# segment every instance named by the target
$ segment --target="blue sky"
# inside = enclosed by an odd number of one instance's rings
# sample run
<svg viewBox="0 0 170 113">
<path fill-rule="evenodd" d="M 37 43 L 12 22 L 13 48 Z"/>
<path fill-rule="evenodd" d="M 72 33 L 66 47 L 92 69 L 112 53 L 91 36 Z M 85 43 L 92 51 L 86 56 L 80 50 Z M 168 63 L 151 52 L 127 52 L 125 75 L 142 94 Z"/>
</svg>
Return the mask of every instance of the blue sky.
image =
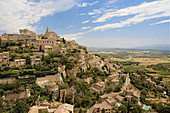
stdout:
<svg viewBox="0 0 170 113">
<path fill-rule="evenodd" d="M 170 4 L 170 0 L 1 0 L 0 3 L 1 10 L 0 11 L 0 34 L 6 33 L 17 33 L 19 28 L 20 29 L 26 28 L 34 31 L 39 34 L 44 33 L 47 26 L 48 27 L 62 37 L 64 37 L 69 40 L 75 39 L 79 44 L 84 45 L 90 47 L 118 47 L 125 48 L 141 46 L 145 45 L 162 44 L 169 44 L 169 24 L 170 20 L 169 18 L 170 14 L 170 10 L 169 8 Z"/>
</svg>

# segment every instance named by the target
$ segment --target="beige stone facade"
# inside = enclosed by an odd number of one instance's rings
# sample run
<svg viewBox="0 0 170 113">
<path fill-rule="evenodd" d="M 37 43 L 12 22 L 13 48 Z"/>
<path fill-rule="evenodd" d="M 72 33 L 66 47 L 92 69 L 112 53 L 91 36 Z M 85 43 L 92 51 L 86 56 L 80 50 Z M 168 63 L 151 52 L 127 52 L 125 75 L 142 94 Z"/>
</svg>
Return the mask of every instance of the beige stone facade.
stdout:
<svg viewBox="0 0 170 113">
<path fill-rule="evenodd" d="M 105 90 L 105 82 L 99 82 L 94 84 L 93 84 L 91 88 L 90 86 L 90 92 L 91 90 L 94 94 L 94 92 L 98 94 L 100 94 L 104 92 Z"/>
<path fill-rule="evenodd" d="M 4 52 L 0 53 L 0 64 L 5 64 L 9 62 L 9 52 Z"/>
<path fill-rule="evenodd" d="M 30 59 L 31 65 L 36 65 L 40 63 L 41 62 L 41 58 L 37 58 L 34 56 L 30 56 Z"/>
<path fill-rule="evenodd" d="M 38 36 L 39 35 L 37 35 L 32 31 L 25 29 L 21 30 L 19 30 L 20 32 L 20 34 L 10 34 L 4 33 L 2 36 L 3 39 L 10 41 L 18 42 L 19 41 L 23 41 L 30 40 L 35 41 Z"/>
<path fill-rule="evenodd" d="M 26 64 L 26 60 L 24 59 L 16 59 L 15 62 L 15 66 L 18 67 L 22 66 Z"/>
</svg>

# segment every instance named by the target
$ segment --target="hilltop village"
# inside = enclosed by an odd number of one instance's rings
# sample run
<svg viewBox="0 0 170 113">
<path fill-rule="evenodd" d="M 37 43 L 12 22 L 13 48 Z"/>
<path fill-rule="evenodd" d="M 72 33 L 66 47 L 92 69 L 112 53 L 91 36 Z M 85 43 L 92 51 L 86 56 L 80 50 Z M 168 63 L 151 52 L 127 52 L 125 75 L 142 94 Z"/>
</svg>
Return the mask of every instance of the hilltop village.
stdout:
<svg viewBox="0 0 170 113">
<path fill-rule="evenodd" d="M 140 113 L 154 109 L 158 112 L 160 110 L 164 113 L 168 113 L 170 108 L 165 105 L 169 102 L 163 102 L 160 106 L 153 100 L 151 96 L 153 92 L 159 93 L 166 98 L 169 98 L 169 89 L 164 83 L 160 84 L 162 78 L 151 78 L 141 71 L 132 72 L 131 70 L 123 69 L 120 65 L 111 63 L 108 59 L 101 58 L 97 53 L 93 55 L 88 53 L 87 47 L 81 46 L 73 40 L 69 41 L 59 37 L 56 33 L 51 31 L 47 27 L 45 34 L 37 34 L 27 29 L 19 30 L 20 34 L 10 34 L 4 33 L 0 38 L 0 96 L 1 94 L 0 103 L 0 113 L 115 113 L 119 112 L 124 113 L 130 112 L 135 113 Z M 142 83 L 138 85 L 137 83 Z"/>
</svg>

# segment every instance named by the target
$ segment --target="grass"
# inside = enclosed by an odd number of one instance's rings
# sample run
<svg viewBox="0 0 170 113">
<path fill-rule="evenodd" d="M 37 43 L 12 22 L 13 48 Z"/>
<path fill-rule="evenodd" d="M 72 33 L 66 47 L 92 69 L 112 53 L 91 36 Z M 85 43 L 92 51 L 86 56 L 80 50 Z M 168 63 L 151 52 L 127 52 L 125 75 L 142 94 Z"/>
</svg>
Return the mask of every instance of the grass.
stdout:
<svg viewBox="0 0 170 113">
<path fill-rule="evenodd" d="M 157 74 L 164 75 L 170 75 L 170 72 L 160 71 L 161 72 L 157 72 Z"/>
</svg>

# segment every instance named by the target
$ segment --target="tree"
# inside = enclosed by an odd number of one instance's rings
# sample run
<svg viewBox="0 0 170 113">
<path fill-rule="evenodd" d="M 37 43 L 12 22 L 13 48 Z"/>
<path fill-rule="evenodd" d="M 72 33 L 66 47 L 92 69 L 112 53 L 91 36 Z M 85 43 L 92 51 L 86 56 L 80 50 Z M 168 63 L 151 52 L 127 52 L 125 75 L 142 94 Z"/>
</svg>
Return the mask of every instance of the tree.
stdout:
<svg viewBox="0 0 170 113">
<path fill-rule="evenodd" d="M 17 45 L 19 46 L 23 45 L 22 44 L 21 40 L 20 43 L 19 41 Z"/>
<path fill-rule="evenodd" d="M 90 104 L 90 100 L 91 100 L 89 96 L 85 95 L 82 100 L 82 104 L 81 102 L 82 106 L 82 107 L 86 107 Z"/>
<path fill-rule="evenodd" d="M 12 58 L 13 61 L 15 57 L 19 57 L 18 56 L 16 53 L 11 53 L 10 55 Z"/>
<path fill-rule="evenodd" d="M 103 108 L 101 111 L 101 113 L 105 113 L 105 109 Z"/>
<path fill-rule="evenodd" d="M 2 42 L 2 41 L 1 37 L 0 40 L 0 46 Z"/>
<path fill-rule="evenodd" d="M 5 71 L 9 71 L 11 68 L 12 67 L 6 66 L 2 69 Z"/>
<path fill-rule="evenodd" d="M 66 43 L 66 42 L 64 38 L 63 37 L 62 41 L 65 45 Z"/>
<path fill-rule="evenodd" d="M 52 61 L 51 57 L 49 55 L 44 57 L 44 61 L 48 64 L 50 64 Z"/>
<path fill-rule="evenodd" d="M 69 92 L 69 94 L 66 94 L 66 103 L 71 104 L 72 104 L 72 96 Z"/>
<path fill-rule="evenodd" d="M 145 95 L 142 95 L 141 93 L 140 97 L 140 101 L 143 103 L 145 103 L 145 99 L 146 99 Z"/>
<path fill-rule="evenodd" d="M 132 113 L 143 113 L 143 110 L 141 106 L 137 104 L 133 104 L 132 106 L 133 108 Z"/>
<path fill-rule="evenodd" d="M 18 101 L 15 105 L 13 110 L 14 112 L 15 113 L 28 113 L 29 109 L 29 107 L 26 103 L 22 101 Z"/>
<path fill-rule="evenodd" d="M 30 56 L 26 56 L 25 58 L 26 62 L 26 64 L 30 64 L 31 63 L 30 58 Z"/>
<path fill-rule="evenodd" d="M 53 51 L 49 51 L 49 54 L 51 58 L 55 57 L 56 53 Z"/>
<path fill-rule="evenodd" d="M 38 97 L 36 95 L 32 95 L 26 99 L 26 102 L 30 105 L 34 103 L 36 102 L 34 101 L 36 101 Z M 41 98 L 41 97 L 40 96 L 40 98 Z"/>
<path fill-rule="evenodd" d="M 127 113 L 127 107 L 124 105 L 120 105 L 118 109 L 120 111 L 122 112 L 120 113 Z"/>
<path fill-rule="evenodd" d="M 3 109 L 4 109 L 3 106 L 3 100 L 0 96 L 0 113 L 2 113 Z"/>
</svg>

